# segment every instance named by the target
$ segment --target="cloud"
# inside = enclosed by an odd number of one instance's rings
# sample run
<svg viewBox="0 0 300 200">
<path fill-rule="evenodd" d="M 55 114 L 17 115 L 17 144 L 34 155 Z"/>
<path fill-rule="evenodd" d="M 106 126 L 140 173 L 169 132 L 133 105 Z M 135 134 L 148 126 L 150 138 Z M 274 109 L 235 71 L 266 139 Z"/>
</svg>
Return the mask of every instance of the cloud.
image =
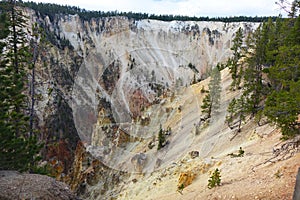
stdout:
<svg viewBox="0 0 300 200">
<path fill-rule="evenodd" d="M 239 16 L 243 15 L 250 16 L 264 16 L 277 15 L 280 13 L 276 9 L 275 0 L 228 0 L 224 1 L 214 0 L 190 0 L 187 2 L 182 2 L 178 8 L 175 12 L 182 13 L 187 15 L 204 16 Z"/>
<path fill-rule="evenodd" d="M 91 10 L 114 11 L 116 10 L 121 11 L 129 12 L 129 11 L 146 13 L 153 14 L 172 14 L 177 15 L 200 16 L 208 16 L 212 17 L 219 16 L 271 16 L 278 15 L 280 12 L 275 4 L 275 0 L 142 0 L 144 1 L 136 0 L 99 0 L 95 1 L 79 0 L 33 0 L 39 2 L 50 2 L 65 5 L 72 5 L 77 6 Z"/>
<path fill-rule="evenodd" d="M 174 3 L 181 2 L 186 2 L 189 0 L 152 0 L 155 1 L 160 2 L 164 1 L 168 2 L 166 1 L 172 2 L 176 2 Z"/>
</svg>

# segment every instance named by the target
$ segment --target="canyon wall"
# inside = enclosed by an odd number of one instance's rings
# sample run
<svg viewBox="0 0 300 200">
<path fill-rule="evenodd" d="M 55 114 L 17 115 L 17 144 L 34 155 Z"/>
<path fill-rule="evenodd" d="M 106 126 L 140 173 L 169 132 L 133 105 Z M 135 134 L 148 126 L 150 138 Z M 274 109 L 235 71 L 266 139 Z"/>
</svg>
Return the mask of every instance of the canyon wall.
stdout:
<svg viewBox="0 0 300 200">
<path fill-rule="evenodd" d="M 42 130 L 42 135 L 49 145 L 46 154 L 48 159 L 56 165 L 60 165 L 60 174 L 58 178 L 64 180 L 70 184 L 72 189 L 87 197 L 101 199 L 118 195 L 122 189 L 119 185 L 129 179 L 131 173 L 150 173 L 154 171 L 163 169 L 172 162 L 176 162 L 194 141 L 196 123 L 198 125 L 201 113 L 199 93 L 190 85 L 208 77 L 210 70 L 219 63 L 224 63 L 232 54 L 230 49 L 236 31 L 241 27 L 246 35 L 258 27 L 259 23 L 237 23 L 178 21 L 167 22 L 152 20 L 136 20 L 121 16 L 117 17 L 98 18 L 87 21 L 82 20 L 78 15 L 58 15 L 52 20 L 48 17 L 42 17 L 31 10 L 27 10 L 27 14 L 31 17 L 31 22 L 38 22 L 45 30 L 49 43 L 37 68 L 39 81 L 44 83 L 36 87 L 40 98 L 37 102 L 39 125 Z M 157 146 L 158 141 L 157 136 L 160 130 L 171 136 L 164 145 L 168 147 L 158 151 Z M 207 150 L 199 153 L 207 155 Z M 58 146 L 51 145 L 58 141 Z"/>
</svg>

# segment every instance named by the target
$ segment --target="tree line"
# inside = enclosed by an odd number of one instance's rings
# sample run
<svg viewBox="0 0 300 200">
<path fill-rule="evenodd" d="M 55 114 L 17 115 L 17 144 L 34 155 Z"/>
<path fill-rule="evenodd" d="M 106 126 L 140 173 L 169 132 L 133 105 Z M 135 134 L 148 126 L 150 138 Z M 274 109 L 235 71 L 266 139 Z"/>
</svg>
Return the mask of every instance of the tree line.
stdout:
<svg viewBox="0 0 300 200">
<path fill-rule="evenodd" d="M 289 18 L 283 18 L 279 17 L 274 21 L 270 18 L 259 26 L 255 31 L 246 37 L 242 28 L 239 28 L 235 35 L 231 49 L 232 55 L 225 64 L 216 66 L 211 73 L 211 78 L 208 92 L 203 89 L 203 93 L 207 93 L 203 100 L 202 107 L 202 112 L 205 116 L 200 120 L 206 120 L 211 118 L 213 113 L 218 112 L 221 91 L 219 70 L 225 67 L 229 68 L 232 80 L 230 90 L 235 91 L 240 91 L 240 95 L 229 103 L 227 110 L 226 122 L 231 129 L 236 129 L 239 133 L 242 128 L 242 123 L 248 119 L 255 118 L 259 125 L 270 123 L 274 124 L 281 129 L 282 135 L 282 139 L 288 139 L 300 134 L 300 33 L 300 0 L 294 0 L 291 5 L 291 9 L 288 13 Z M 281 5 L 288 3 L 282 0 Z"/>
<path fill-rule="evenodd" d="M 232 128 L 237 127 L 239 132 L 241 129 L 241 124 L 248 116 L 256 118 L 259 124 L 266 123 L 272 123 L 277 125 L 281 130 L 284 139 L 288 139 L 300 134 L 300 37 L 300 18 L 299 14 L 300 0 L 294 0 L 292 9 L 289 13 L 290 18 L 285 19 L 281 18 L 277 18 L 275 22 L 271 19 L 261 24 L 255 32 L 245 37 L 241 28 L 237 32 L 232 45 L 233 56 L 227 62 L 232 78 L 231 90 L 241 90 L 241 95 L 230 102 L 228 109 L 227 123 Z"/>
<path fill-rule="evenodd" d="M 55 4 L 45 3 L 25 2 L 19 1 L 19 3 L 36 11 L 43 16 L 48 16 L 52 21 L 55 17 L 55 15 L 63 14 L 64 15 L 69 15 L 67 14 L 73 15 L 77 14 L 84 20 L 90 20 L 93 18 L 109 17 L 120 16 L 124 16 L 130 19 L 140 20 L 144 19 L 148 19 L 166 21 L 175 21 L 173 20 L 182 21 L 207 21 L 228 22 L 261 22 L 265 21 L 270 17 L 260 16 L 253 17 L 247 16 L 223 17 L 198 17 L 194 16 L 192 17 L 188 16 L 174 15 L 160 15 L 144 13 L 127 12 L 115 11 L 107 11 L 109 12 L 101 11 L 92 11 L 80 8 L 75 6 L 61 5 Z M 275 16 L 271 19 L 276 20 Z"/>
</svg>

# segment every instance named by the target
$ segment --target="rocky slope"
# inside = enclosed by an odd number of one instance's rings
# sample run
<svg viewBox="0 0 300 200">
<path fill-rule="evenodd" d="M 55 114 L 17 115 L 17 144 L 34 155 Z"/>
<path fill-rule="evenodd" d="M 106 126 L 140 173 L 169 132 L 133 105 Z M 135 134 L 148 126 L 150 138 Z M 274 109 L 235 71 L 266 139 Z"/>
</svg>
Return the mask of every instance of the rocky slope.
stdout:
<svg viewBox="0 0 300 200">
<path fill-rule="evenodd" d="M 290 197 L 292 192 L 292 178 L 297 162 L 293 159 L 270 166 L 263 165 L 262 171 L 271 176 L 276 169 L 285 174 L 276 183 L 265 186 L 264 181 L 274 182 L 273 177 L 268 179 L 250 170 L 272 156 L 272 146 L 281 134 L 268 125 L 259 128 L 252 120 L 245 124 L 242 132 L 235 137 L 235 130 L 230 130 L 224 123 L 227 105 L 232 98 L 240 94 L 229 92 L 230 76 L 226 68 L 222 73 L 222 95 L 220 112 L 209 123 L 201 121 L 201 105 L 204 95 L 201 91 L 202 87 L 207 88 L 209 79 L 205 79 L 212 67 L 227 60 L 231 53 L 230 49 L 235 32 L 242 26 L 246 35 L 259 25 L 254 23 L 188 22 L 165 22 L 153 20 L 135 20 L 122 17 L 101 18 L 84 21 L 76 15 L 57 15 L 54 19 L 37 17 L 33 10 L 27 10 L 32 22 L 37 21 L 43 26 L 51 43 L 43 55 L 38 70 L 39 80 L 48 84 L 41 84 L 38 88 L 41 97 L 38 103 L 38 115 L 44 136 L 50 144 L 59 140 L 59 145 L 49 145 L 47 154 L 49 161 L 59 169 L 58 178 L 66 181 L 77 193 L 88 199 L 228 199 L 229 195 L 244 199 L 263 198 L 267 191 L 277 189 L 286 183 L 288 189 L 275 193 L 270 199 Z M 220 189 L 210 190 L 206 188 L 208 172 L 218 166 L 221 170 L 224 184 Z M 226 155 L 237 151 L 241 145 L 247 151 L 244 158 L 232 159 Z M 166 140 L 161 149 L 157 151 L 159 129 L 165 134 Z M 258 185 L 264 187 L 260 196 L 258 187 L 253 192 L 249 189 L 256 178 L 260 178 Z M 189 183 L 180 195 L 176 190 L 181 181 Z M 237 191 L 237 184 L 246 184 L 245 190 Z M 204 80 L 191 86 L 192 81 Z M 189 158 L 192 150 L 194 159 Z M 290 167 L 280 168 L 280 164 Z M 73 160 L 72 170 L 68 171 Z M 245 174 L 236 173 L 237 169 Z"/>
<path fill-rule="evenodd" d="M 117 199 L 211 199 L 291 199 L 294 191 L 295 179 L 299 165 L 299 151 L 298 147 L 286 145 L 292 141 L 280 141 L 281 133 L 275 127 L 268 125 L 258 126 L 254 120 L 249 120 L 244 124 L 241 132 L 237 134 L 236 130 L 232 130 L 224 124 L 225 116 L 225 108 L 229 100 L 238 95 L 238 92 L 234 93 L 228 90 L 231 80 L 227 69 L 222 71 L 222 88 L 221 110 L 218 116 L 210 122 L 209 126 L 203 126 L 197 133 L 195 125 L 199 118 L 194 120 L 189 120 L 181 124 L 182 128 L 191 125 L 195 127 L 190 135 L 185 131 L 185 138 L 178 141 L 174 140 L 175 136 L 169 136 L 170 146 L 167 146 L 167 154 L 174 154 L 173 160 L 163 167 L 150 173 L 132 174 L 128 181 L 122 184 L 123 190 Z M 196 110 L 204 95 L 200 91 L 203 86 L 207 86 L 208 79 L 197 84 L 190 86 L 194 93 L 190 94 L 186 91 L 183 99 L 177 102 L 183 105 L 181 112 L 193 115 L 192 110 Z M 221 186 L 211 189 L 207 187 L 209 178 L 211 174 L 217 167 L 221 172 Z M 245 152 L 243 157 L 235 157 L 230 155 L 237 155 L 241 146 Z M 193 137 L 192 141 L 186 147 L 188 140 L 188 136 Z M 181 191 L 180 187 L 182 184 L 185 186 Z M 170 102 L 166 102 L 165 106 L 168 107 Z M 166 156 L 162 159 L 166 162 Z"/>
</svg>

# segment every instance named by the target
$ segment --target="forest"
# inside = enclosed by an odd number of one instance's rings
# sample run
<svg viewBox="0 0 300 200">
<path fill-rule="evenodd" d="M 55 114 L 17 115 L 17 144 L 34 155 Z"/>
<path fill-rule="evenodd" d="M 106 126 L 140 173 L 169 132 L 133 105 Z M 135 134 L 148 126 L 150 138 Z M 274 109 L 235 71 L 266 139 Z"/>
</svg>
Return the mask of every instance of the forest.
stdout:
<svg viewBox="0 0 300 200">
<path fill-rule="evenodd" d="M 241 122 L 247 119 L 247 116 L 251 118 L 255 117 L 258 124 L 269 123 L 275 124 L 281 129 L 282 135 L 282 139 L 290 139 L 300 134 L 300 60 L 300 19 L 299 15 L 300 1 L 294 1 L 288 19 L 278 18 L 274 22 L 270 19 L 266 22 L 262 23 L 254 33 L 245 38 L 241 29 L 239 29 L 233 41 L 233 45 L 231 49 L 234 55 L 228 60 L 227 65 L 229 67 L 232 77 L 231 91 L 240 90 L 242 95 L 237 99 L 233 99 L 229 105 L 228 110 L 227 122 L 230 127 L 238 126 L 239 132 L 241 127 Z"/>
</svg>

